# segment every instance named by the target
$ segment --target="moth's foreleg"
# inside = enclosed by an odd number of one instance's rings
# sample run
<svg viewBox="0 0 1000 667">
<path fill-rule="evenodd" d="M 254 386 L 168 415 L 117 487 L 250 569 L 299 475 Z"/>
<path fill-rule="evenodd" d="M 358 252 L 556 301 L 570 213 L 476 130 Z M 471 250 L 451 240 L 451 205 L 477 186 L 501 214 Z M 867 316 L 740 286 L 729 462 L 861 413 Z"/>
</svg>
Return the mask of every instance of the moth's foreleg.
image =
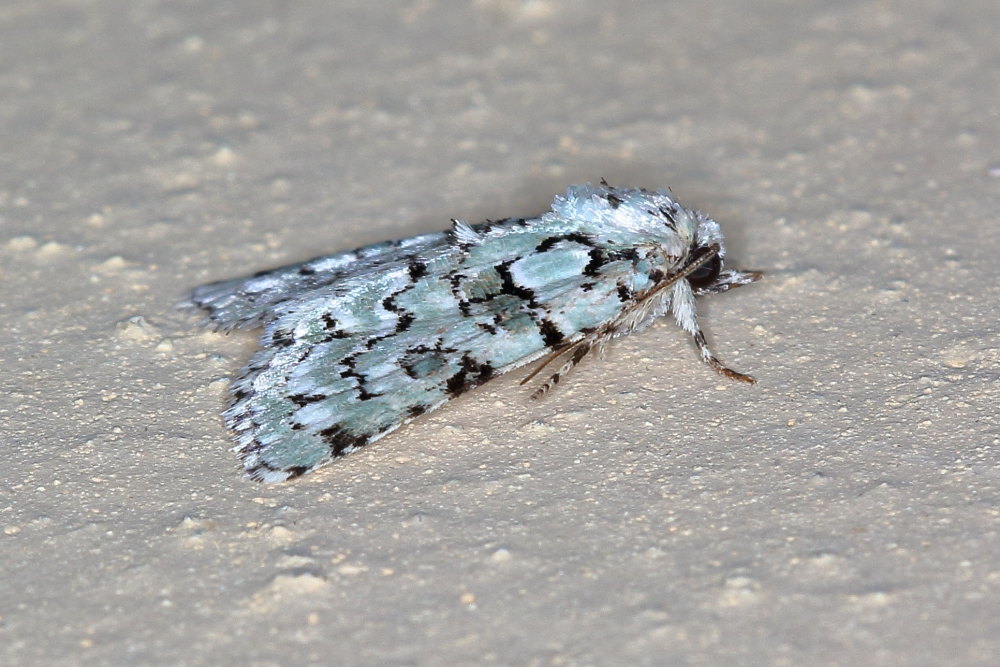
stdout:
<svg viewBox="0 0 1000 667">
<path fill-rule="evenodd" d="M 698 348 L 704 362 L 712 368 L 718 373 L 731 379 L 751 384 L 755 384 L 756 380 L 751 376 L 738 372 L 723 365 L 714 355 L 709 348 L 704 336 L 699 327 L 693 335 L 694 340 Z"/>
<path fill-rule="evenodd" d="M 694 302 L 695 297 L 690 286 L 687 281 L 680 281 L 673 286 L 671 308 L 676 322 L 684 330 L 691 334 L 704 362 L 720 374 L 734 380 L 755 384 L 756 380 L 750 376 L 731 369 L 723 365 L 711 351 L 696 318 Z"/>
</svg>

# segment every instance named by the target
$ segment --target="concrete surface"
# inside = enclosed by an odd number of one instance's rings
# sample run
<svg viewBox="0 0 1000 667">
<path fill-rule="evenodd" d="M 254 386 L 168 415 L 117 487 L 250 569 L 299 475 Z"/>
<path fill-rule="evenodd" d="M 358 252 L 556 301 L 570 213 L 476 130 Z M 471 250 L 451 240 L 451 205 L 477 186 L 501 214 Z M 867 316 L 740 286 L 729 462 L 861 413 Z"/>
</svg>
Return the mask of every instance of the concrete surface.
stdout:
<svg viewBox="0 0 1000 667">
<path fill-rule="evenodd" d="M 356 2 L 7 0 L 0 9 L 0 308 L 3 322 L 0 434 L 5 462 L 0 501 L 0 663 L 91 664 L 990 665 L 1000 656 L 1000 326 L 997 315 L 1000 242 L 1000 5 L 993 0 L 893 2 L 622 2 L 535 0 Z M 759 378 L 756 388 L 725 383 L 698 363 L 690 343 L 668 322 L 618 343 L 605 360 L 588 361 L 542 403 L 531 402 L 515 377 L 502 378 L 367 449 L 296 483 L 268 487 L 242 480 L 220 418 L 225 386 L 256 346 L 253 334 L 213 335 L 170 307 L 192 286 L 366 243 L 443 228 L 449 219 L 538 214 L 567 184 L 603 178 L 615 184 L 672 188 L 680 200 L 721 220 L 736 265 L 768 272 L 765 282 L 702 302 L 702 319 L 722 360 Z"/>
</svg>

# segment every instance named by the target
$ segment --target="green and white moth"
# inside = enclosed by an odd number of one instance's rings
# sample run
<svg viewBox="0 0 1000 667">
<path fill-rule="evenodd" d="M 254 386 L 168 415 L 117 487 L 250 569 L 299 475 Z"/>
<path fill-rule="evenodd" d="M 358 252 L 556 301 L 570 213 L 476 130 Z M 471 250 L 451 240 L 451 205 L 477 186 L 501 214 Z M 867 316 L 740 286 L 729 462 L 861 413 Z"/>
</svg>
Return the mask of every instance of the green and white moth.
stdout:
<svg viewBox="0 0 1000 667">
<path fill-rule="evenodd" d="M 705 363 L 729 378 L 752 383 L 754 379 L 723 366 L 711 352 L 696 319 L 695 296 L 722 292 L 760 279 L 760 273 L 724 269 L 725 248 L 718 223 L 679 204 L 667 192 L 613 187 L 603 183 L 571 186 L 541 218 L 512 218 L 471 225 L 455 219 L 451 230 L 370 245 L 238 279 L 198 286 L 183 305 L 207 311 L 206 325 L 225 330 L 263 326 L 261 347 L 231 386 L 231 401 L 224 415 L 249 478 L 275 483 L 313 470 L 378 439 L 454 397 L 511 370 L 545 358 L 525 382 L 547 367 L 556 368 L 531 396 L 540 398 L 593 349 L 600 349 L 613 338 L 644 329 L 667 313 L 692 337 Z"/>
</svg>

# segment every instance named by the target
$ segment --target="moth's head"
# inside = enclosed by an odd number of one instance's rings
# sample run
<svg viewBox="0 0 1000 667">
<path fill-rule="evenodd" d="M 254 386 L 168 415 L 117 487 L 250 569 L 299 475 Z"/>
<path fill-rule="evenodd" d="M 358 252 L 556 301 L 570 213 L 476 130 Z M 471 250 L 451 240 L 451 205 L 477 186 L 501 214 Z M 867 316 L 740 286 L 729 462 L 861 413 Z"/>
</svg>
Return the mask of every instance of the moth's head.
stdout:
<svg viewBox="0 0 1000 667">
<path fill-rule="evenodd" d="M 724 269 L 725 249 L 721 228 L 716 222 L 698 211 L 692 211 L 696 223 L 689 253 L 689 261 L 698 265 L 688 274 L 687 279 L 695 295 L 701 294 L 718 293 L 759 280 L 763 275 L 758 272 L 748 272 Z"/>
</svg>

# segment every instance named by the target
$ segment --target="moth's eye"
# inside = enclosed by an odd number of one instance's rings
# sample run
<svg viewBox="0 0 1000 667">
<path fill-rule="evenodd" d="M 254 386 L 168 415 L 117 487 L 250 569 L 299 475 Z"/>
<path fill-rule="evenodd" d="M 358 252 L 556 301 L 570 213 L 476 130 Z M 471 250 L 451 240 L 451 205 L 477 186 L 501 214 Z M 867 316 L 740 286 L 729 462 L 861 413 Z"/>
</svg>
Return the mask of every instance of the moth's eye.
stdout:
<svg viewBox="0 0 1000 667">
<path fill-rule="evenodd" d="M 722 263 L 718 255 L 714 255 L 710 260 L 703 264 L 690 274 L 687 278 L 692 288 L 699 289 L 713 284 L 720 274 Z"/>
</svg>

